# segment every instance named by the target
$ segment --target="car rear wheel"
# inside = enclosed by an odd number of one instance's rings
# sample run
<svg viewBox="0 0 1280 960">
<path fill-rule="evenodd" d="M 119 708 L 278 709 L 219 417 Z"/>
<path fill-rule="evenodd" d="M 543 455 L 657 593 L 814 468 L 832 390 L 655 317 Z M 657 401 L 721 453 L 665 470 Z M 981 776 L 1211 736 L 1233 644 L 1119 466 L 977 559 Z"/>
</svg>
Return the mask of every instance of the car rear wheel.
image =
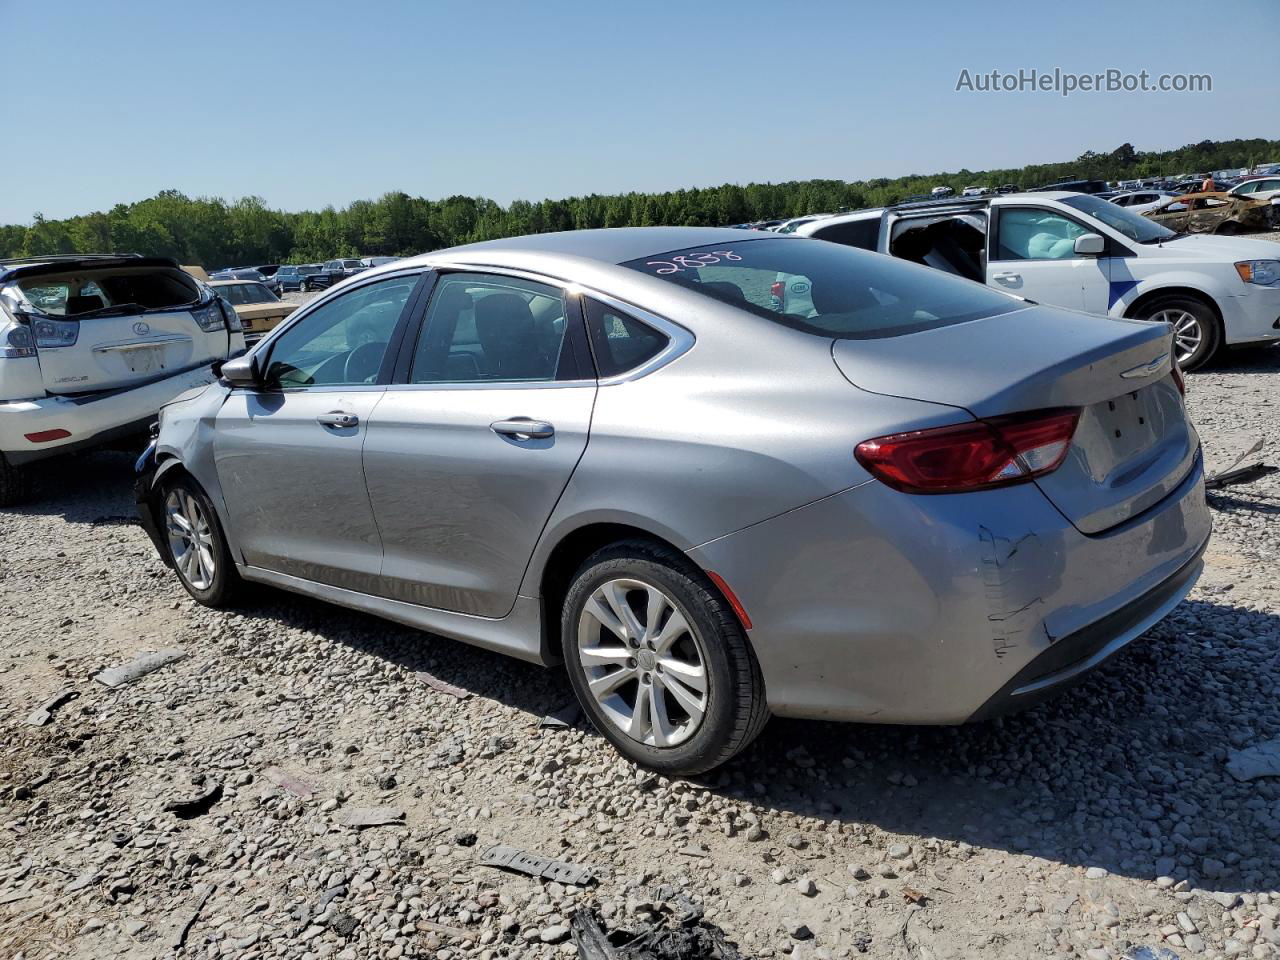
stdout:
<svg viewBox="0 0 1280 960">
<path fill-rule="evenodd" d="M 757 736 L 769 717 L 760 669 L 737 617 L 722 595 L 700 570 L 676 552 L 641 540 L 606 547 L 587 559 L 574 578 L 563 605 L 561 629 L 564 656 L 575 694 L 596 728 L 626 757 L 639 765 L 670 775 L 695 775 L 719 766 L 741 751 Z"/>
<path fill-rule="evenodd" d="M 1217 350 L 1221 338 L 1219 323 L 1212 309 L 1202 301 L 1188 296 L 1175 295 L 1151 301 L 1139 314 L 1138 319 L 1168 323 L 1173 329 L 1174 354 L 1179 366 L 1185 370 L 1193 370 L 1205 364 Z"/>
<path fill-rule="evenodd" d="M 0 453 L 0 507 L 6 507 L 15 505 L 27 499 L 31 493 L 30 472 L 24 468 L 13 465 Z"/>
<path fill-rule="evenodd" d="M 186 591 L 201 604 L 215 608 L 229 605 L 240 583 L 216 514 L 208 498 L 194 481 L 184 475 L 165 488 L 162 510 L 167 550 L 173 567 Z"/>
</svg>

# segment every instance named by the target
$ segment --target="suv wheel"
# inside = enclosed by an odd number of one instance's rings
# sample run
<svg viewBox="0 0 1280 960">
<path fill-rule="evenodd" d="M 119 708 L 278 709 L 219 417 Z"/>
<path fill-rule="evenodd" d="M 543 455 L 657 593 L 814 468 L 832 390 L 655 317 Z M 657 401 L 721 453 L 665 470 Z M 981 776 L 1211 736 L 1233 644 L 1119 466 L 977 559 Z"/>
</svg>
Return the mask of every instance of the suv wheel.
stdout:
<svg viewBox="0 0 1280 960">
<path fill-rule="evenodd" d="M 606 547 L 588 558 L 573 579 L 563 606 L 561 628 L 563 653 L 575 694 L 595 726 L 623 755 L 638 764 L 669 775 L 695 775 L 721 765 L 746 747 L 760 732 L 769 716 L 759 666 L 733 610 L 702 572 L 677 552 L 639 540 Z"/>
<path fill-rule="evenodd" d="M 194 481 L 184 475 L 165 488 L 162 507 L 167 549 L 172 565 L 186 591 L 201 604 L 212 607 L 223 607 L 230 603 L 240 582 L 215 512 L 208 498 Z"/>
<path fill-rule="evenodd" d="M 15 505 L 27 499 L 31 493 L 30 474 L 28 470 L 11 464 L 4 456 L 0 453 L 0 507 L 6 507 Z"/>
<path fill-rule="evenodd" d="M 1137 319 L 1169 323 L 1174 331 L 1173 340 L 1175 359 L 1183 370 L 1193 370 L 1205 364 L 1217 350 L 1220 340 L 1220 330 L 1218 321 L 1212 309 L 1201 300 L 1183 295 L 1173 295 L 1155 299 L 1144 307 Z"/>
</svg>

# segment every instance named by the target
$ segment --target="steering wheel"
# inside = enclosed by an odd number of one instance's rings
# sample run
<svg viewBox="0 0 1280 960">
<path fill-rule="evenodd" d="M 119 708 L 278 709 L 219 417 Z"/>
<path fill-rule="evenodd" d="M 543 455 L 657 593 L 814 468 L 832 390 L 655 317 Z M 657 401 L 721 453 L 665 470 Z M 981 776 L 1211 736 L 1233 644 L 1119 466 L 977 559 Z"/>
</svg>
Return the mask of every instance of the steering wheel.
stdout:
<svg viewBox="0 0 1280 960">
<path fill-rule="evenodd" d="M 351 384 L 371 382 L 376 377 L 388 344 L 384 341 L 370 341 L 360 344 L 348 353 L 344 366 L 344 382 Z"/>
</svg>

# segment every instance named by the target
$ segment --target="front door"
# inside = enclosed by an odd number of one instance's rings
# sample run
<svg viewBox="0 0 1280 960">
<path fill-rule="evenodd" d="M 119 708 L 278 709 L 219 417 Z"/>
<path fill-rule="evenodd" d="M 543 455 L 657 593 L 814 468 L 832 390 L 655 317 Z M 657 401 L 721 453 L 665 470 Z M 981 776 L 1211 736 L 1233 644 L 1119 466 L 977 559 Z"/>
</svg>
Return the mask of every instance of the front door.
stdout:
<svg viewBox="0 0 1280 960">
<path fill-rule="evenodd" d="M 361 455 L 370 419 L 384 396 L 391 365 L 391 346 L 406 315 L 420 275 L 408 273 L 357 286 L 307 312 L 269 344 L 262 362 L 263 388 L 234 390 L 215 419 L 214 455 L 233 535 L 247 564 L 313 581 L 365 592 L 375 592 L 382 551 L 365 484 Z"/>
<path fill-rule="evenodd" d="M 368 490 L 384 546 L 381 588 L 384 595 L 425 606 L 492 618 L 509 614 L 532 551 L 586 446 L 596 387 L 577 301 L 556 286 L 498 274 L 446 273 L 438 279 L 403 382 L 392 386 L 371 419 L 364 454 Z"/>
<path fill-rule="evenodd" d="M 996 210 L 994 228 L 990 234 L 986 281 L 988 285 L 1043 304 L 1106 314 L 1110 282 L 1107 259 L 1074 253 L 1074 239 L 1091 231 L 1074 220 L 1048 208 L 1000 206 Z"/>
</svg>

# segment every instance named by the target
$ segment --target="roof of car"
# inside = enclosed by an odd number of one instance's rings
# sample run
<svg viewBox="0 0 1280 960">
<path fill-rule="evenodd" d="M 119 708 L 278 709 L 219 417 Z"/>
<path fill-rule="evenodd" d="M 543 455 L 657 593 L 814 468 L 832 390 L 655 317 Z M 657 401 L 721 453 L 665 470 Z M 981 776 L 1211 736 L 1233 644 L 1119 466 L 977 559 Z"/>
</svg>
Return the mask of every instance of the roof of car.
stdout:
<svg viewBox="0 0 1280 960">
<path fill-rule="evenodd" d="M 724 242 L 743 242 L 743 231 L 732 228 L 672 227 L 625 227 L 534 234 L 481 242 L 446 249 L 396 262 L 397 267 L 412 266 L 417 261 L 444 259 L 460 261 L 482 262 L 487 254 L 534 253 L 579 257 L 614 264 L 619 264 L 644 257 L 675 250 Z"/>
</svg>

